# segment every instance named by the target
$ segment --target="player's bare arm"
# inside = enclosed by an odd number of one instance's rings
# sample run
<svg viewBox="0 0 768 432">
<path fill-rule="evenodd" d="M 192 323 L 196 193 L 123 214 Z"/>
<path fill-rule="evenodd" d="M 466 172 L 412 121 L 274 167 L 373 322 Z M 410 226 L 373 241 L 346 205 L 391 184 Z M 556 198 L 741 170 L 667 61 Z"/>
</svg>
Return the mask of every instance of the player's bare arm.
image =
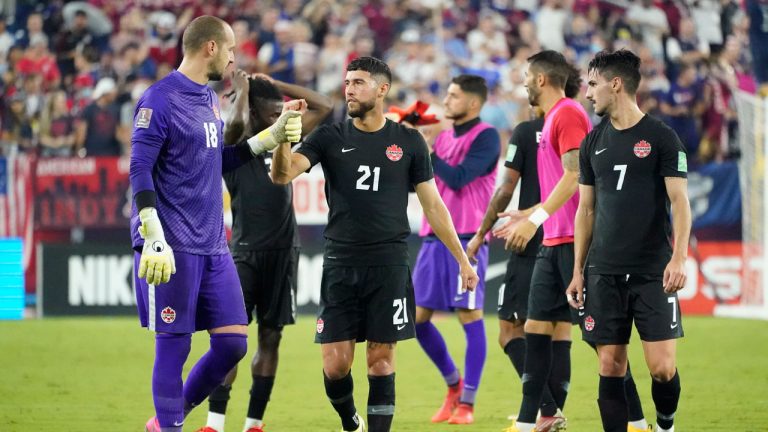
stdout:
<svg viewBox="0 0 768 432">
<path fill-rule="evenodd" d="M 237 71 L 233 71 L 231 79 L 233 86 L 235 98 L 225 122 L 224 135 L 224 141 L 225 145 L 230 145 L 235 144 L 241 141 L 248 125 L 249 119 L 249 94 L 248 74 L 239 68 Z"/>
<path fill-rule="evenodd" d="M 689 241 L 692 217 L 687 192 L 687 179 L 675 177 L 665 177 L 665 184 L 671 205 L 674 241 L 674 247 L 672 257 L 664 272 L 663 281 L 665 292 L 670 293 L 676 292 L 685 286 L 687 279 L 685 266 L 687 258 L 687 253 Z"/>
<path fill-rule="evenodd" d="M 446 246 L 459 264 L 460 268 L 460 274 L 462 281 L 462 288 L 472 291 L 477 285 L 479 279 L 475 271 L 472 267 L 466 255 L 460 242 L 449 213 L 439 194 L 434 180 L 429 180 L 416 185 L 416 192 L 423 210 L 426 218 L 436 235 Z"/>
<path fill-rule="evenodd" d="M 520 172 L 510 168 L 504 170 L 503 179 L 501 185 L 497 188 L 492 197 L 482 222 L 476 233 L 467 245 L 466 253 L 470 260 L 474 260 L 476 253 L 483 244 L 485 236 L 492 227 L 509 204 L 511 200 L 520 177 Z"/>
<path fill-rule="evenodd" d="M 579 204 L 576 213 L 575 220 L 574 243 L 574 263 L 573 278 L 566 291 L 566 295 L 571 306 L 578 309 L 583 306 L 584 299 L 583 294 L 584 285 L 583 268 L 585 264 L 587 253 L 591 243 L 595 217 L 594 210 L 594 186 L 588 185 L 579 185 Z"/>
<path fill-rule="evenodd" d="M 579 166 L 579 149 L 574 149 L 569 151 L 562 155 L 562 165 L 564 169 L 564 174 L 550 194 L 540 207 L 535 209 L 528 218 L 518 222 L 506 238 L 505 248 L 513 250 L 517 252 L 522 252 L 530 240 L 535 234 L 538 228 L 548 216 L 553 214 L 561 208 L 574 194 L 577 190 L 578 186 Z M 546 213 L 542 213 L 538 210 L 540 210 Z"/>
<path fill-rule="evenodd" d="M 291 151 L 291 143 L 283 143 L 276 148 L 273 154 L 270 175 L 274 184 L 288 184 L 295 178 L 302 173 L 308 170 L 311 166 L 309 159 L 304 155 Z"/>
</svg>

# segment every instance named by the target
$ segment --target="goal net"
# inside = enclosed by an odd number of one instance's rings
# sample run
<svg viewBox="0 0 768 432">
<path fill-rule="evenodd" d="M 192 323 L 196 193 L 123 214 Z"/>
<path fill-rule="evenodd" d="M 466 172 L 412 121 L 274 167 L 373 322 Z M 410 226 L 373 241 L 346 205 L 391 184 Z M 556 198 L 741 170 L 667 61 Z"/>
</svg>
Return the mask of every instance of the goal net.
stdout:
<svg viewBox="0 0 768 432">
<path fill-rule="evenodd" d="M 741 294 L 740 302 L 735 305 L 718 305 L 714 312 L 716 316 L 768 319 L 768 305 L 765 301 L 768 297 L 768 251 L 768 178 L 766 171 L 766 159 L 768 155 L 768 98 L 762 98 L 738 91 L 736 98 L 739 126 L 739 141 L 741 156 L 739 163 L 740 186 L 742 197 L 742 251 L 743 256 Z"/>
</svg>

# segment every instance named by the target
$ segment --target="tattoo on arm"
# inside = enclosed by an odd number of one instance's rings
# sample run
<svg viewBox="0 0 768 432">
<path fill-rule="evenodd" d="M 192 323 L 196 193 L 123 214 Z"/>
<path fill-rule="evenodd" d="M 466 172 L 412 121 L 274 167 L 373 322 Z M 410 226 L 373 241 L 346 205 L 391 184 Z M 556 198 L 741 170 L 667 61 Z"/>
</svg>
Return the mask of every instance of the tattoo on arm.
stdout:
<svg viewBox="0 0 768 432">
<path fill-rule="evenodd" d="M 562 155 L 562 162 L 563 168 L 569 171 L 573 171 L 578 172 L 579 170 L 579 149 L 573 149 Z"/>
</svg>

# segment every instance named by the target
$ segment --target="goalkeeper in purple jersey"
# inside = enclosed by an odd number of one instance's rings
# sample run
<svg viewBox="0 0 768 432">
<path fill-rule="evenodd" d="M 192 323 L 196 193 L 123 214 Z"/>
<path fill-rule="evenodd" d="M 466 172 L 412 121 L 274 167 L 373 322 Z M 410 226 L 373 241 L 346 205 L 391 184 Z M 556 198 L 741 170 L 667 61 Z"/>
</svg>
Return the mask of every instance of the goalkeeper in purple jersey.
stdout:
<svg viewBox="0 0 768 432">
<path fill-rule="evenodd" d="M 152 389 L 156 415 L 146 423 L 147 432 L 181 432 L 186 414 L 206 398 L 230 370 L 246 353 L 246 316 L 242 293 L 233 261 L 228 252 L 224 231 L 221 174 L 284 142 L 299 140 L 301 132 L 300 112 L 285 110 L 276 123 L 239 146 L 225 148 L 222 144 L 222 123 L 217 95 L 206 85 L 209 80 L 221 80 L 226 68 L 233 62 L 235 42 L 232 28 L 218 17 L 202 16 L 191 22 L 183 34 L 184 57 L 179 68 L 150 87 L 140 99 L 135 110 L 130 173 L 134 201 L 131 220 L 132 244 L 135 251 L 135 275 L 137 302 L 141 325 L 156 332 L 156 354 L 152 377 Z M 207 329 L 211 336 L 210 349 L 193 367 L 183 385 L 180 374 L 191 348 L 191 332 Z"/>
</svg>

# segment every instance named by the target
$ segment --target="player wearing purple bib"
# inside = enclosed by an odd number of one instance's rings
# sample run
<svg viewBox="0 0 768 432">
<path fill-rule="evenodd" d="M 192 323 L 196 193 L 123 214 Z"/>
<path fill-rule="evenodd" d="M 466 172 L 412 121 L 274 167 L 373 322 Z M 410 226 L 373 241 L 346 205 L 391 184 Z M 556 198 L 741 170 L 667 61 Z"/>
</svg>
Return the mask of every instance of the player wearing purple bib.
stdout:
<svg viewBox="0 0 768 432">
<path fill-rule="evenodd" d="M 475 291 L 465 292 L 458 283 L 459 267 L 446 246 L 438 240 L 425 218 L 420 233 L 424 240 L 414 270 L 414 285 L 416 304 L 416 336 L 421 346 L 440 371 L 448 387 L 448 392 L 442 405 L 430 421 L 437 423 L 446 421 L 451 424 L 473 424 L 474 404 L 486 356 L 486 344 L 483 314 L 485 273 L 488 263 L 488 247 L 484 244 L 477 255 L 476 268 L 480 281 Z M 436 138 L 431 155 L 437 188 L 450 213 L 463 247 L 471 239 L 484 214 L 494 188 L 500 147 L 499 134 L 492 126 L 480 120 L 479 115 L 487 97 L 488 90 L 484 78 L 472 75 L 460 75 L 452 80 L 444 100 L 446 118 L 453 120 L 453 127 L 440 133 Z M 456 311 L 466 335 L 465 376 L 463 381 L 448 351 L 444 339 L 431 321 L 434 310 Z"/>
<path fill-rule="evenodd" d="M 285 112 L 274 127 L 260 133 L 245 144 L 224 149 L 222 141 L 222 125 L 217 95 L 205 84 L 210 80 L 220 80 L 226 68 L 233 62 L 234 34 L 229 25 L 216 17 L 202 16 L 191 22 L 183 34 L 184 58 L 178 69 L 150 87 L 140 99 L 135 110 L 130 176 L 134 199 L 131 222 L 132 244 L 135 251 L 135 278 L 138 309 L 142 326 L 156 332 L 156 353 L 152 379 L 152 389 L 156 415 L 147 422 L 146 430 L 150 432 L 181 432 L 186 414 L 205 399 L 226 374 L 246 354 L 246 317 L 242 294 L 232 257 L 228 253 L 223 225 L 222 172 L 236 167 L 282 140 L 288 140 L 286 129 L 300 130 L 300 113 Z M 191 332 L 207 329 L 211 335 L 210 349 L 193 367 L 186 382 L 182 385 L 181 373 L 191 347 Z"/>
</svg>

